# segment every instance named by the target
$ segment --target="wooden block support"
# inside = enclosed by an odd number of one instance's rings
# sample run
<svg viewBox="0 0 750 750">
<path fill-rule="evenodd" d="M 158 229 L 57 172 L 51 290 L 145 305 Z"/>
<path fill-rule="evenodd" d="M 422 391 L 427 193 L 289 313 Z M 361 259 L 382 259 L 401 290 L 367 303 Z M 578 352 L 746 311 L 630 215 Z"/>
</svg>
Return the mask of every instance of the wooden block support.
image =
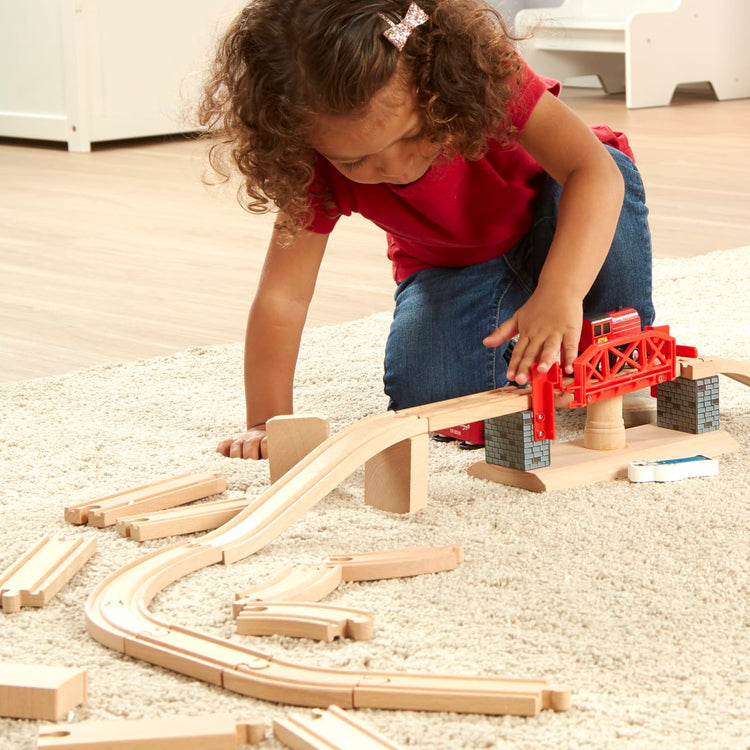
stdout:
<svg viewBox="0 0 750 750">
<path fill-rule="evenodd" d="M 58 538 L 42 537 L 33 547 L 0 575 L 0 592 L 3 610 L 6 614 L 19 611 L 22 606 L 40 607 L 45 605 L 78 571 L 96 551 L 96 537 L 81 537 L 70 540 Z"/>
<path fill-rule="evenodd" d="M 275 719 L 273 725 L 274 737 L 293 750 L 398 750 L 397 746 L 378 733 L 363 724 L 352 715 L 335 706 L 331 706 L 327 711 L 314 710 L 310 716 L 299 714 L 291 714 L 287 719 Z"/>
<path fill-rule="evenodd" d="M 141 514 L 177 506 L 223 492 L 226 488 L 226 480 L 218 473 L 196 475 L 187 474 L 159 481 L 94 500 L 78 504 L 65 508 L 65 520 L 72 524 L 87 524 L 101 528 L 115 524 L 118 518 L 128 515 Z"/>
<path fill-rule="evenodd" d="M 66 723 L 53 727 L 40 727 L 37 748 L 64 748 L 70 750 L 234 750 L 240 745 L 257 744 L 265 740 L 265 728 L 263 720 L 237 724 L 230 715 L 208 715 L 196 717 L 174 717 L 154 719 L 86 721 L 75 724 Z"/>
<path fill-rule="evenodd" d="M 428 453 L 429 435 L 425 433 L 402 441 L 382 451 L 365 463 L 364 498 L 367 504 L 378 509 L 396 513 L 413 513 L 424 509 L 427 505 L 428 483 Z"/>
<path fill-rule="evenodd" d="M 266 425 L 270 481 L 273 484 L 315 448 L 330 436 L 330 426 L 328 418 L 316 415 L 282 415 L 270 419 Z"/>
<path fill-rule="evenodd" d="M 69 711 L 87 700 L 87 674 L 85 669 L 24 664 L 0 663 L 0 716 L 14 718 L 58 721 Z"/>
</svg>

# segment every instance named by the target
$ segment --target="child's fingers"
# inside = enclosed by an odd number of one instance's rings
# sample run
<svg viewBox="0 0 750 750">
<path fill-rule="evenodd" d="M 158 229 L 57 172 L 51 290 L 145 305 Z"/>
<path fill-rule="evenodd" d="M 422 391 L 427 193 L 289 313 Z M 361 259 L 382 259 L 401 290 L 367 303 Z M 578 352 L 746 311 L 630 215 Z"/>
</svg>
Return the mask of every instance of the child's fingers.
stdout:
<svg viewBox="0 0 750 750">
<path fill-rule="evenodd" d="M 515 316 L 505 321 L 489 335 L 483 339 L 483 345 L 490 347 L 496 347 L 517 335 L 518 331 L 517 317 Z"/>
<path fill-rule="evenodd" d="M 534 348 L 531 342 L 525 337 L 521 336 L 516 342 L 513 351 L 507 370 L 507 377 L 509 381 L 514 381 L 520 385 L 524 385 L 527 381 L 526 375 L 530 367 L 534 360 Z"/>
<path fill-rule="evenodd" d="M 540 354 L 537 360 L 538 364 L 538 369 L 542 372 L 546 372 L 559 360 L 561 353 L 561 341 L 559 336 L 554 336 L 547 339 L 544 343 Z"/>
<path fill-rule="evenodd" d="M 230 449 L 235 440 L 231 438 L 230 439 L 226 439 L 219 443 L 215 451 L 227 457 L 229 457 Z"/>
<path fill-rule="evenodd" d="M 519 385 L 526 385 L 530 378 L 531 367 L 536 361 L 539 372 L 547 372 L 559 358 L 561 342 L 559 336 L 552 336 L 546 338 L 526 341 L 520 338 L 516 345 L 507 370 L 507 378 L 514 381 Z"/>
<path fill-rule="evenodd" d="M 232 458 L 248 459 L 255 460 L 268 458 L 267 439 L 264 433 L 255 432 L 250 434 L 244 434 L 238 438 L 228 439 L 221 442 L 217 448 L 217 452 L 227 457 Z"/>
<path fill-rule="evenodd" d="M 578 344 L 580 336 L 580 333 L 576 333 L 571 337 L 564 338 L 562 348 L 562 364 L 565 374 L 572 374 L 573 370 L 573 363 L 578 356 Z"/>
<path fill-rule="evenodd" d="M 260 441 L 260 459 L 268 459 L 268 448 L 267 437 L 265 434 Z"/>
<path fill-rule="evenodd" d="M 230 449 L 229 458 L 253 459 L 259 459 L 259 441 L 255 439 L 240 438 L 234 441 Z"/>
</svg>

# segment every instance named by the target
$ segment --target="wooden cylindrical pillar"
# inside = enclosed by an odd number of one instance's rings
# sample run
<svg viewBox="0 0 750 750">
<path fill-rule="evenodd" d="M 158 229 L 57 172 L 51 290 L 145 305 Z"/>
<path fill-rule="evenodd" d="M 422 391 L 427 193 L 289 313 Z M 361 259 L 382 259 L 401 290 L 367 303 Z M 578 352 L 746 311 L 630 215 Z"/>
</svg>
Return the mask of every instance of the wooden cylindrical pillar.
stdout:
<svg viewBox="0 0 750 750">
<path fill-rule="evenodd" d="M 590 404 L 587 408 L 587 417 L 584 432 L 584 447 L 594 450 L 616 450 L 626 447 L 625 428 L 622 413 L 622 395 L 613 398 Z"/>
</svg>

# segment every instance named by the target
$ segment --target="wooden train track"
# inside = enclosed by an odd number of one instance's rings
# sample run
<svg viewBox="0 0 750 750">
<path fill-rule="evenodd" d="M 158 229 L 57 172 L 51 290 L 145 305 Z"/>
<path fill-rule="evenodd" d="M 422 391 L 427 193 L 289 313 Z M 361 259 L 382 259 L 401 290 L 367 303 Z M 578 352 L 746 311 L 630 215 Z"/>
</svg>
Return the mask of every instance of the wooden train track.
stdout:
<svg viewBox="0 0 750 750">
<path fill-rule="evenodd" d="M 42 607 L 58 593 L 63 586 L 69 581 L 95 552 L 97 544 L 94 537 L 71 539 L 45 537 L 39 540 L 17 561 L 6 570 L 0 572 L 0 600 L 4 614 L 18 612 L 21 607 Z"/>
<path fill-rule="evenodd" d="M 429 432 L 531 408 L 531 391 L 507 388 L 397 412 L 368 417 L 325 440 L 280 477 L 269 489 L 230 521 L 196 541 L 178 544 L 143 557 L 110 576 L 91 595 L 86 606 L 87 628 L 92 637 L 111 649 L 235 691 L 266 700 L 324 708 L 328 706 L 455 711 L 476 713 L 534 715 L 544 708 L 565 710 L 570 704 L 570 690 L 551 688 L 545 680 L 397 674 L 320 669 L 283 661 L 269 655 L 159 619 L 148 610 L 149 603 L 164 587 L 210 564 L 235 562 L 258 551 L 282 533 L 362 464 L 374 463 L 386 477 L 392 468 L 410 473 L 408 491 L 387 509 L 406 511 L 419 507 L 410 494 L 426 491 L 426 476 L 420 485 L 413 472 L 417 453 L 423 457 Z M 680 358 L 681 377 L 696 378 L 722 373 L 750 386 L 750 364 L 721 360 Z"/>
<path fill-rule="evenodd" d="M 181 543 L 150 554 L 117 571 L 96 588 L 86 604 L 87 628 L 92 637 L 111 649 L 236 692 L 271 701 L 324 708 L 330 706 L 446 711 L 534 716 L 542 709 L 566 710 L 570 703 L 570 692 L 567 688 L 552 689 L 546 680 L 493 677 L 461 677 L 322 669 L 283 661 L 267 654 L 159 619 L 148 610 L 149 603 L 164 588 L 184 576 L 212 564 L 234 562 L 256 552 L 278 536 L 361 465 L 383 451 L 459 422 L 484 419 L 529 408 L 530 393 L 511 388 L 470 396 L 397 413 L 391 412 L 367 418 L 330 437 L 278 480 L 266 492 L 225 525 L 194 542 Z"/>
<path fill-rule="evenodd" d="M 742 361 L 732 360 L 725 358 L 706 358 L 698 357 L 692 358 L 678 357 L 678 375 L 693 380 L 709 377 L 720 374 L 735 380 L 750 387 L 750 363 Z"/>
</svg>

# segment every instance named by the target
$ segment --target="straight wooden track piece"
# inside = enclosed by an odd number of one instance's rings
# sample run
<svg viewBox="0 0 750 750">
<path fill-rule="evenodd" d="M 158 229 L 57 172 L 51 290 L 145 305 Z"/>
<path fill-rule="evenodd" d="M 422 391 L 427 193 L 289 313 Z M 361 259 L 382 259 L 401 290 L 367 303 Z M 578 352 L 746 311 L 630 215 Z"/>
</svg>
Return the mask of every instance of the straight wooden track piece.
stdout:
<svg viewBox="0 0 750 750">
<path fill-rule="evenodd" d="M 87 699 L 87 674 L 85 669 L 27 664 L 0 663 L 0 716 L 13 718 L 57 721 L 66 715 L 68 711 L 81 704 Z"/>
<path fill-rule="evenodd" d="M 345 555 L 333 555 L 327 562 L 342 567 L 342 581 L 365 581 L 414 576 L 452 570 L 463 561 L 463 551 L 461 545 L 451 545 L 443 547 L 420 546 L 386 551 Z"/>
<path fill-rule="evenodd" d="M 212 715 L 150 719 L 86 721 L 75 724 L 67 723 L 51 727 L 41 727 L 38 736 L 38 748 L 61 748 L 71 750 L 236 750 L 238 745 L 257 744 L 265 740 L 265 728 L 263 720 L 237 724 L 230 715 Z"/>
<path fill-rule="evenodd" d="M 363 724 L 352 715 L 334 705 L 326 710 L 313 709 L 311 717 L 300 714 L 290 714 L 286 719 L 274 719 L 273 726 L 274 737 L 293 750 L 398 750 L 397 746 L 378 733 Z"/>
<path fill-rule="evenodd" d="M 295 637 L 301 637 L 330 642 L 337 638 L 348 638 L 354 640 L 370 640 L 373 635 L 373 619 L 370 611 L 306 602 L 279 602 L 275 601 L 246 604 L 239 613 L 236 620 L 237 632 L 243 635 L 263 636 L 268 635 L 283 635 Z"/>
<path fill-rule="evenodd" d="M 536 716 L 543 709 L 551 709 L 558 712 L 567 710 L 571 703 L 571 690 L 563 686 L 552 688 L 546 680 L 499 677 L 489 682 L 484 678 L 464 678 L 461 693 L 456 692 L 453 683 L 457 678 L 437 675 L 422 676 L 392 673 L 372 674 L 363 676 L 354 691 L 354 708 L 378 708 L 397 707 L 401 710 L 466 712 L 526 716 Z"/>
<path fill-rule="evenodd" d="M 275 482 L 315 448 L 330 436 L 330 424 L 327 417 L 315 415 L 280 415 L 269 420 L 266 425 L 270 482 Z"/>
<path fill-rule="evenodd" d="M 237 499 L 220 500 L 151 512 L 146 515 L 129 515 L 116 519 L 116 529 L 119 534 L 139 542 L 176 535 L 181 535 L 211 530 L 219 527 L 234 517 L 251 503 L 247 497 Z"/>
<path fill-rule="evenodd" d="M 473 464 L 468 470 L 469 475 L 537 492 L 542 492 L 575 487 L 602 481 L 627 478 L 627 467 L 632 460 L 679 458 L 686 455 L 699 454 L 714 457 L 738 450 L 740 444 L 723 429 L 699 434 L 694 434 L 661 428 L 651 423 L 626 429 L 626 447 L 618 450 L 598 451 L 587 449 L 580 440 L 550 446 L 551 462 L 549 466 L 531 471 L 523 471 L 481 462 Z"/>
<path fill-rule="evenodd" d="M 427 421 L 430 432 L 449 428 L 456 425 L 473 422 L 526 410 L 531 409 L 531 388 L 521 389 L 511 386 L 434 403 L 422 406 L 412 407 L 396 412 L 401 415 L 415 415 Z"/>
<path fill-rule="evenodd" d="M 170 508 L 223 492 L 226 488 L 226 480 L 218 472 L 197 475 L 185 474 L 75 505 L 67 507 L 65 511 L 65 521 L 74 524 L 87 524 L 100 528 L 112 525 L 122 516 L 146 513 L 156 510 Z"/>
<path fill-rule="evenodd" d="M 287 566 L 274 578 L 264 583 L 237 593 L 233 605 L 233 614 L 235 618 L 247 604 L 271 601 L 298 602 L 318 602 L 336 589 L 342 580 L 341 565 L 330 564 L 314 569 L 304 566 Z"/>
<path fill-rule="evenodd" d="M 3 610 L 6 614 L 19 611 L 22 606 L 37 607 L 45 606 L 80 569 L 95 552 L 97 542 L 95 537 L 80 537 L 70 540 L 45 536 L 41 539 L 9 568 L 0 574 L 0 592 Z"/>
</svg>

